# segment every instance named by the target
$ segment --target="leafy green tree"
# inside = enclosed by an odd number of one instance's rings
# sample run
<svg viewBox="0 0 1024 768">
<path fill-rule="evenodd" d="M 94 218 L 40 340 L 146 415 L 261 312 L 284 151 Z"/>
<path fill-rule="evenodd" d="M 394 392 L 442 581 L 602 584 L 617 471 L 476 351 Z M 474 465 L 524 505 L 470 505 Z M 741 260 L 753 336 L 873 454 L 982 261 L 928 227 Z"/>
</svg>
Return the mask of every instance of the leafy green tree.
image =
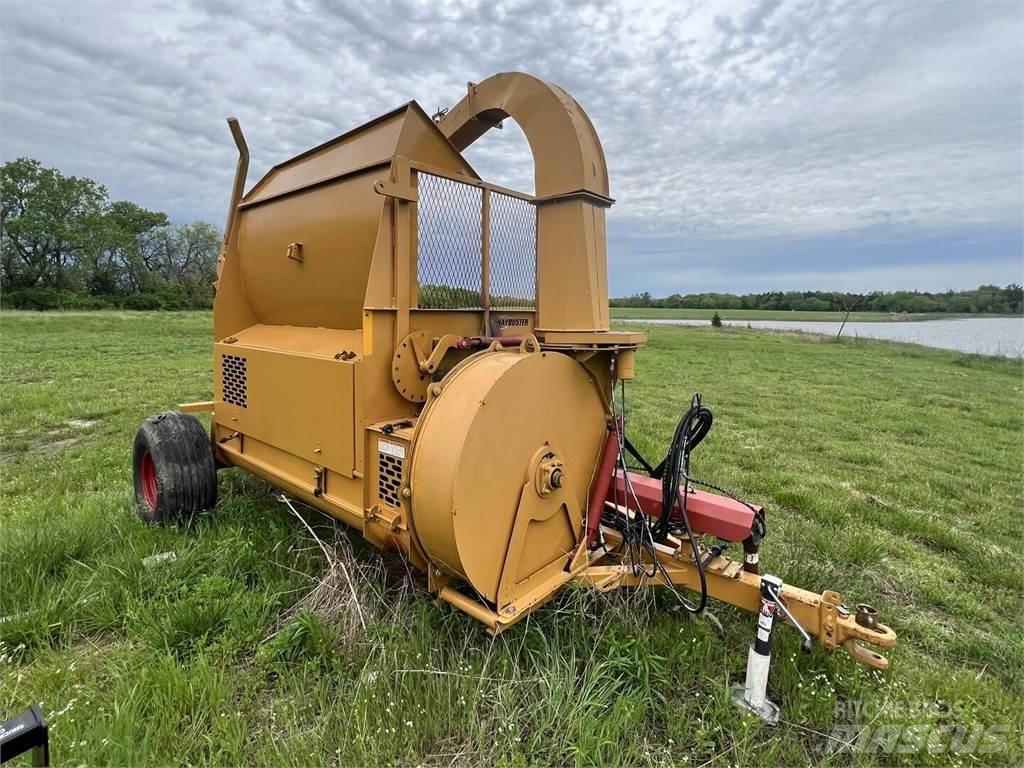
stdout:
<svg viewBox="0 0 1024 768">
<path fill-rule="evenodd" d="M 725 309 L 825 311 L 844 312 L 848 317 L 851 310 L 897 313 L 1024 314 L 1024 287 L 1015 283 L 1004 287 L 984 285 L 972 290 L 955 292 L 933 293 L 915 291 L 875 292 L 863 294 L 818 291 L 790 292 L 777 291 L 739 296 L 727 293 L 674 294 L 662 299 L 654 298 L 647 292 L 610 300 L 611 306 L 628 307 Z"/>
<path fill-rule="evenodd" d="M 147 210 L 131 202 L 121 201 L 110 204 L 103 218 L 102 236 L 90 254 L 90 274 L 89 285 L 90 293 L 100 295 L 145 291 L 158 235 L 160 229 L 169 226 L 167 214 Z"/>
<path fill-rule="evenodd" d="M 203 221 L 173 225 L 165 213 L 149 210 L 129 201 L 109 202 L 106 188 L 89 179 L 66 176 L 31 159 L 23 158 L 0 165 L 0 277 L 5 305 L 35 309 L 60 308 L 97 308 L 114 305 L 132 308 L 181 308 L 211 305 L 221 233 L 212 225 Z"/>
<path fill-rule="evenodd" d="M 43 167 L 38 161 L 22 158 L 0 165 L 0 279 L 7 288 L 45 286 L 62 289 L 74 287 L 75 269 L 81 256 L 96 246 L 102 223 L 107 194 L 106 189 L 92 180 L 63 175 L 59 171 Z"/>
</svg>

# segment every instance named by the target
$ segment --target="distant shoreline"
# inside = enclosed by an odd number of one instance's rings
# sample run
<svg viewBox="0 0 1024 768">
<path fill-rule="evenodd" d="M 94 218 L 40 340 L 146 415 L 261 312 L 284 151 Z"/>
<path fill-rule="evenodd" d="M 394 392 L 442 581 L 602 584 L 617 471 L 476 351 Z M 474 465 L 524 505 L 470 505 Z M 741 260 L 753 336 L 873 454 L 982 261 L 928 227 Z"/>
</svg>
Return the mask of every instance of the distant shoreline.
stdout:
<svg viewBox="0 0 1024 768">
<path fill-rule="evenodd" d="M 771 320 L 842 322 L 845 316 L 844 312 L 834 311 L 778 310 L 734 309 L 656 308 L 628 307 L 611 307 L 611 317 L 618 320 L 639 319 L 663 319 L 710 320 L 717 311 L 722 320 L 742 321 Z M 877 312 L 852 312 L 849 316 L 849 322 L 909 322 L 935 320 L 1006 318 L 1023 317 L 1017 314 L 975 313 L 899 313 Z"/>
<path fill-rule="evenodd" d="M 710 320 L 717 311 L 722 321 L 741 321 L 774 320 L 831 322 L 841 323 L 846 313 L 835 311 L 719 309 L 611 307 L 611 318 L 615 320 Z M 912 313 L 852 312 L 848 318 L 849 322 L 915 322 L 939 320 L 1018 318 L 1024 315 L 999 313 Z M 27 310 L 2 307 L 0 311 L 0 316 L 41 315 L 65 316 L 72 315 L 111 315 L 136 316 L 199 312 L 212 313 L 211 309 L 154 309 L 138 310 L 109 308 L 99 309 L 63 309 Z"/>
</svg>

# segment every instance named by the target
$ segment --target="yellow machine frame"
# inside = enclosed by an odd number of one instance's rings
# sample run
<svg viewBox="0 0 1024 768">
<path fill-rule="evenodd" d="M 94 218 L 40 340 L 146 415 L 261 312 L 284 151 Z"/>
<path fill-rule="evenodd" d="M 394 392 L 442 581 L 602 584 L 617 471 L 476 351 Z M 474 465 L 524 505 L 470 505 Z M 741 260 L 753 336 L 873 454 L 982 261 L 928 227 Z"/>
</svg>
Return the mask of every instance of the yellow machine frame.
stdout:
<svg viewBox="0 0 1024 768">
<path fill-rule="evenodd" d="M 239 466 L 352 527 L 378 546 L 397 549 L 428 576 L 429 590 L 497 632 L 522 619 L 572 580 L 605 590 L 648 583 L 697 588 L 695 556 L 682 545 L 658 544 L 663 574 L 650 580 L 585 544 L 583 532 L 589 492 L 612 413 L 608 402 L 617 380 L 633 378 L 634 352 L 646 334 L 609 330 L 605 211 L 612 203 L 604 154 L 593 126 L 580 105 L 560 88 L 527 75 L 506 72 L 474 85 L 454 108 L 432 120 L 414 101 L 276 167 L 244 194 L 249 153 L 236 119 L 228 121 L 240 153 L 221 255 L 214 312 L 214 401 L 183 406 L 182 411 L 211 410 L 214 456 L 221 465 Z M 857 640 L 890 648 L 896 635 L 885 625 L 863 626 L 832 591 L 816 594 L 786 585 L 782 595 L 796 619 L 827 648 L 845 646 L 857 660 L 882 668 L 885 658 L 856 644 Z M 535 163 L 536 195 L 527 195 L 482 181 L 460 151 L 509 116 L 518 122 L 528 139 Z M 468 261 L 449 273 L 473 306 L 434 306 L 424 260 L 445 258 L 445 249 L 424 250 L 428 220 L 442 243 L 457 224 L 477 237 Z M 760 578 L 725 556 L 713 557 L 706 566 L 708 595 L 747 609 L 758 610 Z M 511 307 L 495 270 L 507 268 L 508 238 L 524 230 L 536 288 Z M 469 206 L 444 211 L 446 224 L 428 218 L 427 190 L 441 189 Z M 510 226 L 510 210 L 527 211 Z"/>
</svg>

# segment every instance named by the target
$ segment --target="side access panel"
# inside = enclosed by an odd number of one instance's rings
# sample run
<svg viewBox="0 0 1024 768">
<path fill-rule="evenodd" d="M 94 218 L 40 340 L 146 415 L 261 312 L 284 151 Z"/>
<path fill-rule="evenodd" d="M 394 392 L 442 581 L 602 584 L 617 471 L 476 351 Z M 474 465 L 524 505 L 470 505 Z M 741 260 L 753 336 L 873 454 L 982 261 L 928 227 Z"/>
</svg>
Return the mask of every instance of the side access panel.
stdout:
<svg viewBox="0 0 1024 768">
<path fill-rule="evenodd" d="M 217 369 L 215 392 L 216 421 L 225 427 L 351 478 L 355 467 L 354 391 L 354 364 L 350 362 L 232 344 L 217 343 L 215 347 L 215 365 Z"/>
</svg>

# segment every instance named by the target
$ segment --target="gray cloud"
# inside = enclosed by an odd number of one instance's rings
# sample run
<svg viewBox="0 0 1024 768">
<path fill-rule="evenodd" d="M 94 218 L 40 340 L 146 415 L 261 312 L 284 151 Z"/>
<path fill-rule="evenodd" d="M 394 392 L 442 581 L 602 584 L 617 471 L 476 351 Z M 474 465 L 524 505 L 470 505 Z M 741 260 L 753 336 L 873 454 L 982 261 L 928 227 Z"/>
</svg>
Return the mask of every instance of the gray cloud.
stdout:
<svg viewBox="0 0 1024 768">
<path fill-rule="evenodd" d="M 366 4 L 303 0 L 241 5 L 219 0 L 192 3 L 6 2 L 0 5 L 0 147 L 3 159 L 24 155 L 106 183 L 115 197 L 133 199 L 177 217 L 222 221 L 235 159 L 223 116 L 239 115 L 254 153 L 253 179 L 275 163 L 415 97 L 429 111 L 458 101 L 468 81 L 506 70 L 525 70 L 563 85 L 586 107 L 604 142 L 616 204 L 609 216 L 614 292 L 733 286 L 738 290 L 815 279 L 827 288 L 875 278 L 888 288 L 938 272 L 959 283 L 1020 279 L 1024 96 L 1024 15 L 1018 3 L 844 2 L 833 0 L 685 5 L 675 2 L 614 5 L 581 2 L 441 3 L 398 0 Z M 509 124 L 467 153 L 486 179 L 531 190 L 532 166 L 524 137 Z"/>
</svg>

